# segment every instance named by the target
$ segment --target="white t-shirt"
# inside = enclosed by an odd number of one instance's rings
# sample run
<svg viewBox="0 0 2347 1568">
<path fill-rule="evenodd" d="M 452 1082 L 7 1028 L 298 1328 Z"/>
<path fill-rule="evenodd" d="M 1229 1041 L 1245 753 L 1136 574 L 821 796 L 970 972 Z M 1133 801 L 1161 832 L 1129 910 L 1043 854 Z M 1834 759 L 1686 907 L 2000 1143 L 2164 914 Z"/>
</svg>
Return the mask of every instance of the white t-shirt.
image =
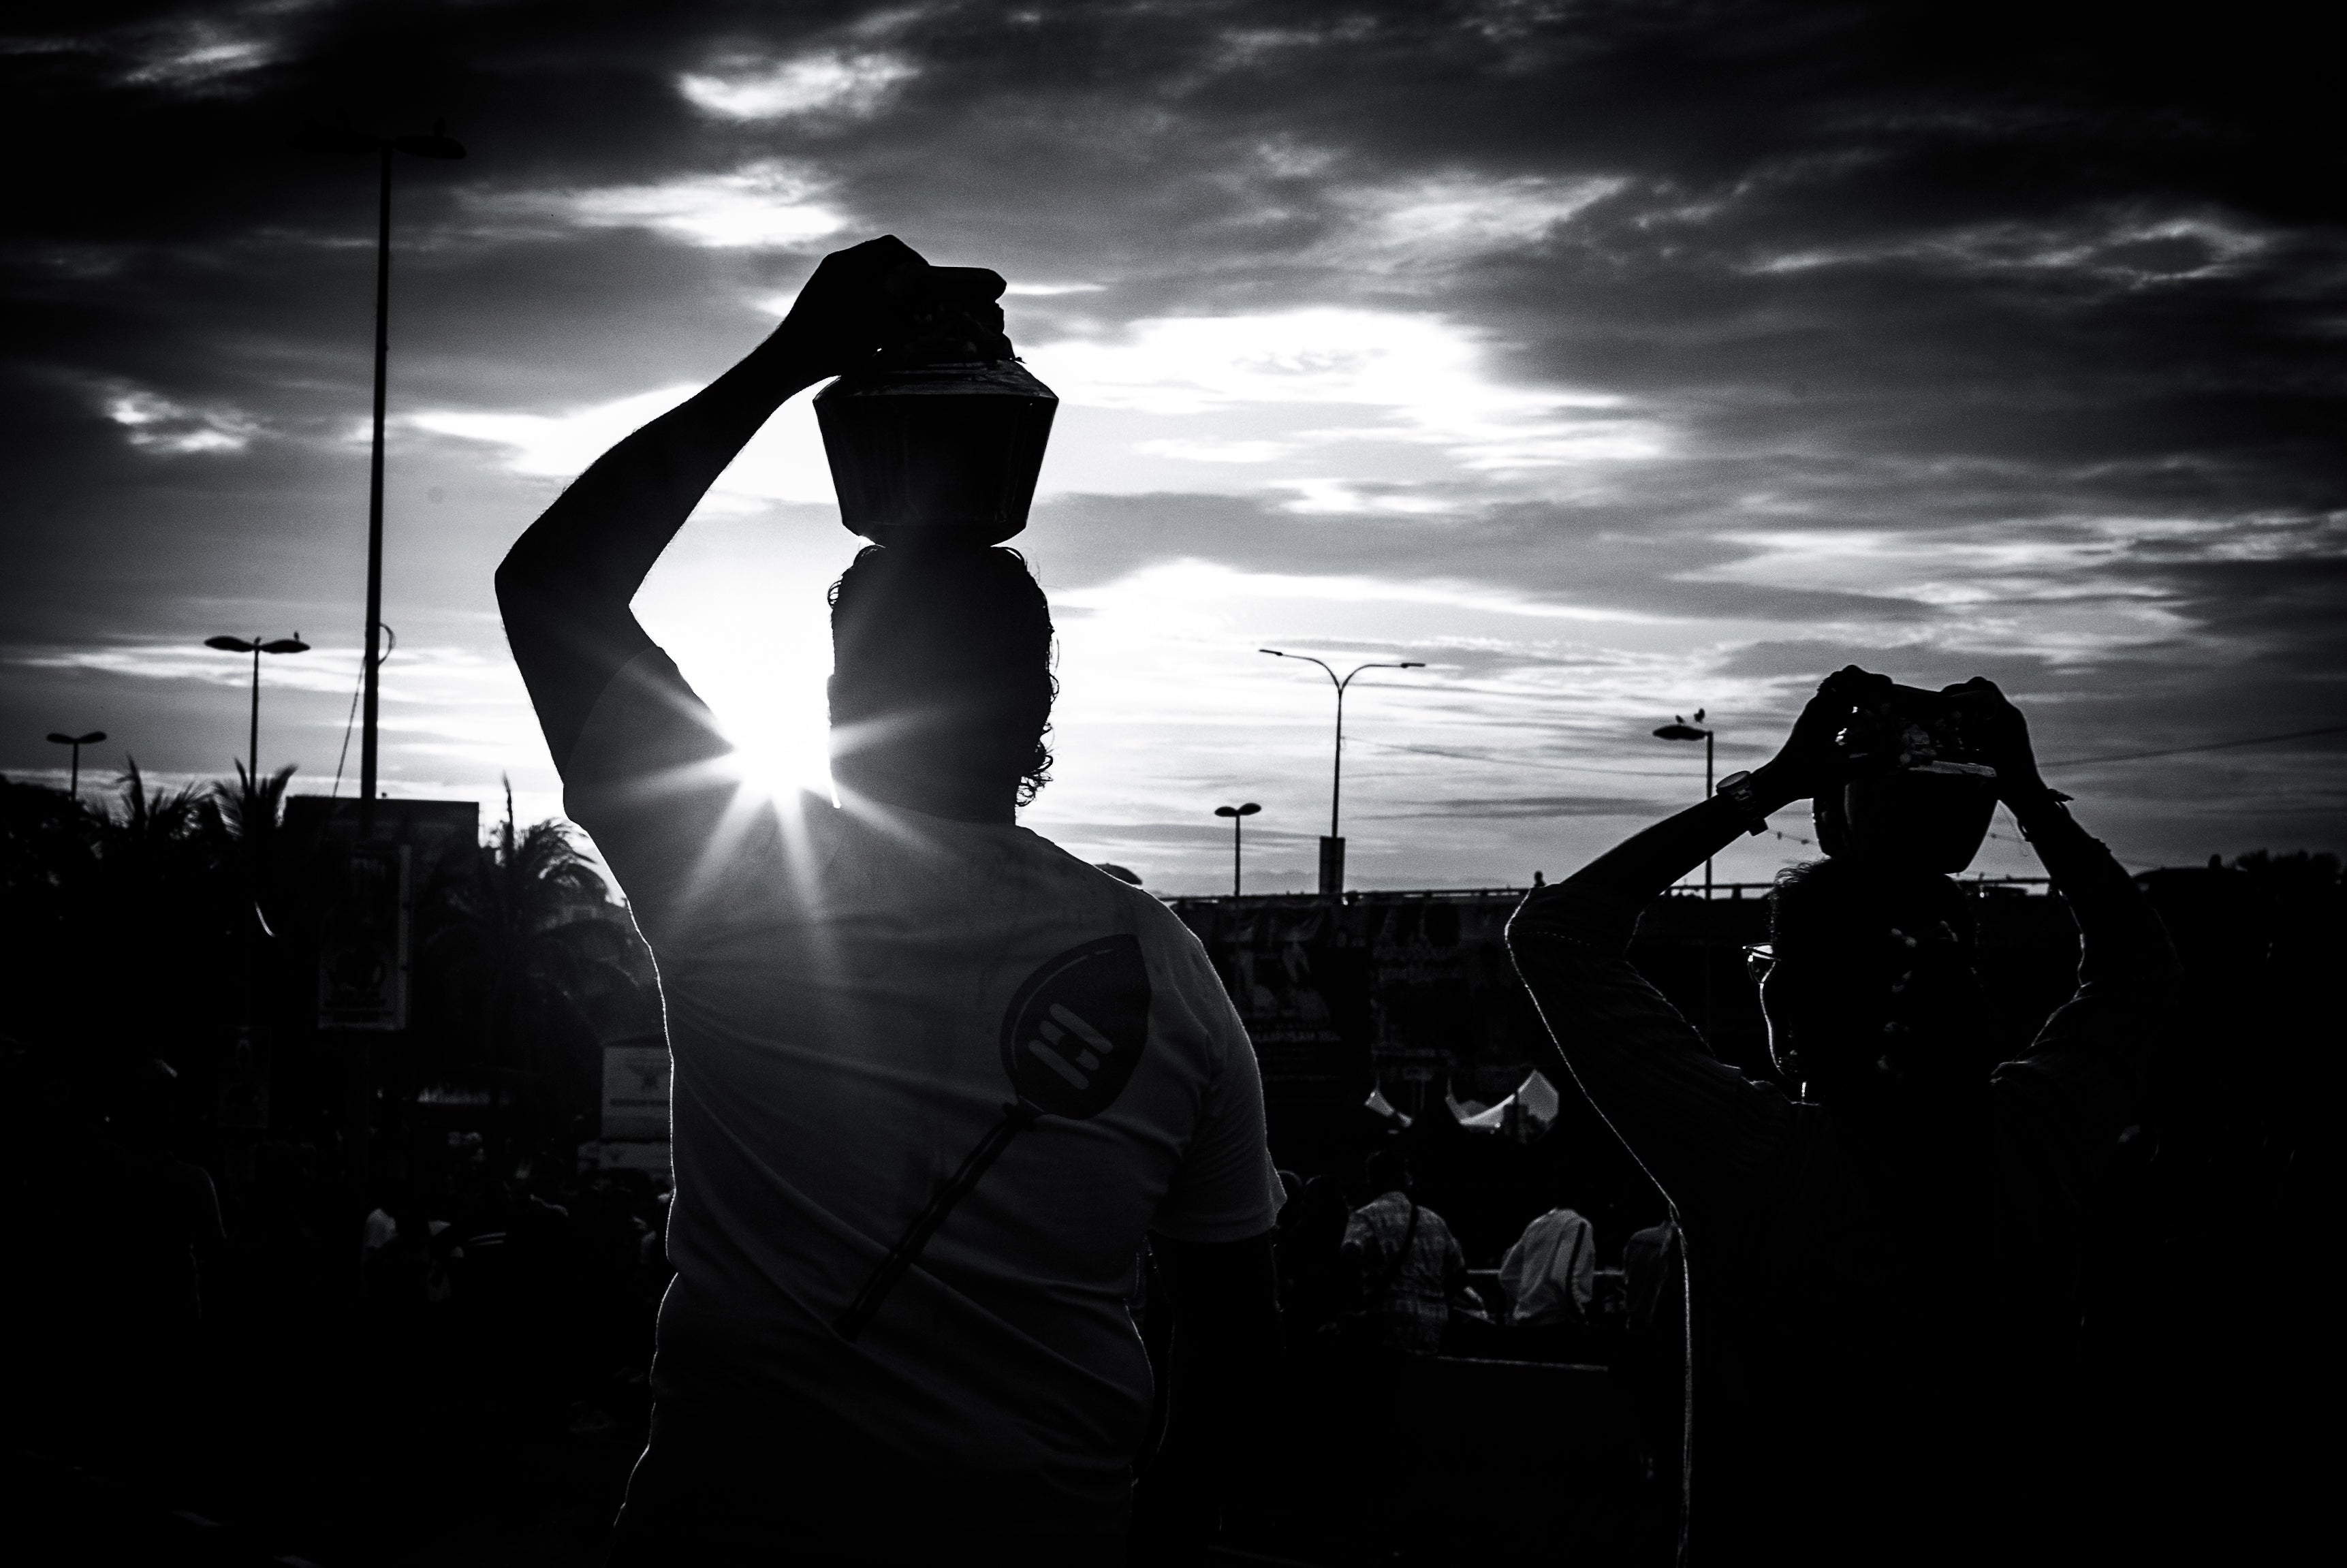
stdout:
<svg viewBox="0 0 2347 1568">
<path fill-rule="evenodd" d="M 653 1392 L 671 1408 L 723 1411 L 823 1474 L 902 1474 L 945 1508 L 984 1509 L 983 1528 L 1040 1528 L 1122 1507 L 1151 1402 L 1151 1374 L 1125 1304 L 1146 1233 L 1193 1242 L 1241 1241 L 1271 1228 L 1281 1192 L 1266 1147 L 1259 1074 L 1245 1031 L 1198 941 L 1163 905 L 1021 828 L 761 792 L 745 782 L 704 707 L 656 649 L 631 660 L 600 697 L 566 770 L 567 806 L 612 866 L 658 962 L 672 1060 L 674 1197 L 668 1251 L 678 1275 L 661 1311 Z M 1020 1103 L 1042 1113 L 1010 1138 L 852 1342 L 834 1327 L 938 1191 Z"/>
</svg>

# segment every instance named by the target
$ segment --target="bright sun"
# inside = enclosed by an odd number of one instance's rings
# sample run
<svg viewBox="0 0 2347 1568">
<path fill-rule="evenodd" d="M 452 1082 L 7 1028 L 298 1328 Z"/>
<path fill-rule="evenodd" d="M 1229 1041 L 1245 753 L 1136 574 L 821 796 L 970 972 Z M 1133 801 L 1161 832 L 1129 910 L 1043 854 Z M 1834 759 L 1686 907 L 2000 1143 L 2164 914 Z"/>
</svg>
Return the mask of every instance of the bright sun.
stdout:
<svg viewBox="0 0 2347 1568">
<path fill-rule="evenodd" d="M 822 620 L 794 625 L 740 612 L 737 606 L 723 606 L 712 613 L 670 619 L 654 632 L 734 743 L 744 778 L 780 798 L 801 789 L 825 797 L 831 794 L 825 683 L 831 666 L 827 630 Z"/>
</svg>

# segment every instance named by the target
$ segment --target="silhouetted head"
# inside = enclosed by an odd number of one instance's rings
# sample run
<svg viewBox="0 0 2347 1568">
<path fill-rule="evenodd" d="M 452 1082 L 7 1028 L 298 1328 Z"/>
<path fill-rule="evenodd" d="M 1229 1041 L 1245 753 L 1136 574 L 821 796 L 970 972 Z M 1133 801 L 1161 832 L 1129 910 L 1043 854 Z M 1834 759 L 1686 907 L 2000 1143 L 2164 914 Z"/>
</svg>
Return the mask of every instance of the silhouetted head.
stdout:
<svg viewBox="0 0 2347 1568">
<path fill-rule="evenodd" d="M 1880 1100 L 1881 1091 L 1933 1089 L 1978 1080 L 1983 1033 L 1980 989 L 1973 964 L 1973 918 L 1965 897 L 1948 876 L 1831 858 L 1796 866 L 1780 875 L 1771 898 L 1771 953 L 1759 984 L 1774 1061 L 1813 1100 L 1853 1107 Z"/>
<path fill-rule="evenodd" d="M 1013 807 L 1030 802 L 1046 781 L 1052 757 L 1043 743 L 1057 687 L 1050 669 L 1053 631 L 1048 602 L 1019 554 L 1002 548 L 864 548 L 831 591 L 835 671 L 828 685 L 834 777 L 843 789 L 938 815 L 969 820 L 1009 820 Z"/>
<path fill-rule="evenodd" d="M 1368 1156 L 1364 1168 L 1368 1197 L 1373 1198 L 1390 1192 L 1409 1193 L 1413 1184 L 1413 1174 L 1408 1157 L 1399 1151 L 1388 1149 L 1376 1151 Z"/>
</svg>

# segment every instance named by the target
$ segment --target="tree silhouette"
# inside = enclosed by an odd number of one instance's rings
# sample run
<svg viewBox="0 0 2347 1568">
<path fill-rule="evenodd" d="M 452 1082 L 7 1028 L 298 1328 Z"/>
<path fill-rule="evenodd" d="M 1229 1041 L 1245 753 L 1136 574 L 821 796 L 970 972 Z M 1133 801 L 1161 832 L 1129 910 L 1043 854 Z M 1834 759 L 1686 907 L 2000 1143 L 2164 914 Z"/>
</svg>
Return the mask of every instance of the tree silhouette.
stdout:
<svg viewBox="0 0 2347 1568">
<path fill-rule="evenodd" d="M 209 829 L 203 789 L 155 787 L 132 759 L 106 803 L 91 805 L 56 791 L 10 784 L 0 817 L 0 875 L 8 905 L 0 939 L 23 979 L 10 989 L 8 1029 L 40 1043 L 75 1079 L 91 1083 L 108 1075 L 124 1054 L 186 1061 L 201 1054 L 231 1014 L 240 974 L 232 956 L 236 890 L 223 878 L 219 840 Z"/>
<path fill-rule="evenodd" d="M 487 1076 L 511 1090 L 518 1111 L 521 1135 L 542 1152 L 592 1134 L 591 1119 L 600 1091 L 601 1040 L 659 1029 L 650 957 L 605 880 L 572 841 L 569 826 L 548 819 L 521 829 L 514 819 L 508 783 L 506 816 L 491 844 L 449 859 L 427 895 L 422 954 L 429 985 L 447 1023 L 456 1068 Z"/>
</svg>

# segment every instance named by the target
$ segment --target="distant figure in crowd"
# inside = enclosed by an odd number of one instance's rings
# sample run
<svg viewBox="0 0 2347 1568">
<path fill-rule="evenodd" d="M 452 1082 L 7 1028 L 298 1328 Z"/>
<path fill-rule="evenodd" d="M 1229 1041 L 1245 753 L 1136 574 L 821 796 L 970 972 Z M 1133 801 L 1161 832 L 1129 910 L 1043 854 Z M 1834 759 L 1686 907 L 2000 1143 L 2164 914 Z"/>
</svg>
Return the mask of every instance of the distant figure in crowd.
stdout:
<svg viewBox="0 0 2347 1568">
<path fill-rule="evenodd" d="M 892 237 L 825 257 L 777 331 L 729 374 L 602 456 L 518 541 L 497 577 L 510 642 L 566 784 L 566 805 L 612 866 L 659 964 L 673 1068 L 674 1198 L 666 1249 L 677 1274 L 659 1313 L 651 1438 L 628 1488 L 613 1563 L 1122 1562 L 1134 1499 L 1131 1468 L 1151 1415 L 1152 1377 L 1125 1305 L 1137 1255 L 1149 1238 L 1178 1323 L 1173 1425 L 1139 1499 L 1151 1540 L 1201 1541 L 1214 1469 L 1242 1451 L 1243 1401 L 1277 1343 L 1271 1230 L 1281 1194 L 1266 1150 L 1258 1071 L 1246 1034 L 1199 943 L 1159 901 L 1015 825 L 1014 810 L 1044 784 L 1052 681 L 1050 607 L 1020 557 L 1005 549 L 864 549 L 833 589 L 831 709 L 837 800 L 762 790 L 698 697 L 630 613 L 630 598 L 706 490 L 782 402 L 910 333 L 892 289 L 927 263 Z M 1081 1115 L 1048 1112 L 1060 1082 L 1086 1096 Z M 1038 1074 L 1045 1102 L 1011 1073 Z"/>
<path fill-rule="evenodd" d="M 1572 1072 L 1668 1196 L 1684 1232 L 1694 1338 L 1690 1553 L 1707 1563 L 1913 1563 L 2095 1560 L 2088 1478 L 2098 1456 L 2077 1441 L 2065 1387 L 2079 1317 L 2076 1282 L 2097 1174 L 2141 1112 L 2137 1064 L 2170 1004 L 2176 962 L 2160 925 L 2133 881 L 2039 778 L 2023 717 L 1985 681 L 1968 683 L 1988 714 L 1998 789 L 2079 924 L 2083 946 L 2079 989 L 2020 1058 L 1990 1069 L 1967 901 L 1949 877 L 1837 857 L 1780 878 L 1759 989 L 1774 1057 L 1799 1097 L 1728 1068 L 1623 956 L 1641 908 L 1778 808 L 1843 783 L 1837 735 L 1858 698 L 1889 684 L 1852 667 L 1826 680 L 1772 762 L 1526 899 L 1508 930 L 1513 955 Z"/>
<path fill-rule="evenodd" d="M 1587 1321 L 1594 1293 L 1596 1245 L 1594 1226 L 1586 1218 L 1570 1208 L 1556 1208 L 1533 1219 L 1502 1258 L 1499 1271 L 1501 1286 L 1508 1301 L 1508 1323 L 1514 1326 L 1581 1325 Z"/>
<path fill-rule="evenodd" d="M 1359 1281 L 1362 1302 L 1376 1343 L 1387 1348 L 1431 1354 L 1440 1350 L 1450 1317 L 1452 1299 L 1466 1290 L 1466 1265 L 1461 1249 L 1440 1215 L 1415 1201 L 1411 1171 L 1405 1155 L 1385 1149 L 1369 1156 L 1366 1167 L 1368 1185 L 1380 1194 L 1352 1214 L 1342 1246 Z"/>
</svg>

